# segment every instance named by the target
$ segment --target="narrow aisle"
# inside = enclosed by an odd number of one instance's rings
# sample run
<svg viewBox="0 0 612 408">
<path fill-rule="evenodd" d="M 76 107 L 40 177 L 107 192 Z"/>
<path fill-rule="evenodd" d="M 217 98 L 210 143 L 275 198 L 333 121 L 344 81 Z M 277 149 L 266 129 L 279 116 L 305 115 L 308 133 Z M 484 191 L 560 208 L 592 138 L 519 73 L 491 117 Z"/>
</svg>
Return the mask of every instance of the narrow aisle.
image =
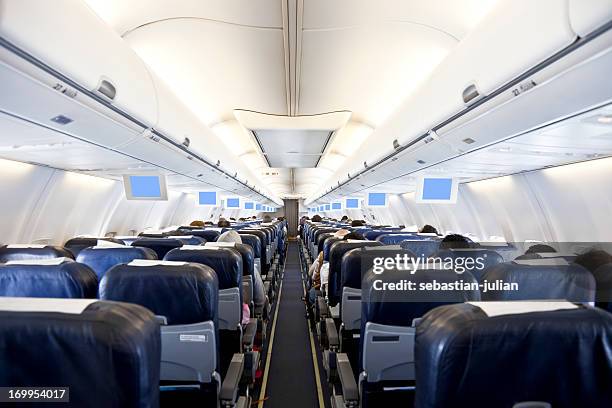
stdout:
<svg viewBox="0 0 612 408">
<path fill-rule="evenodd" d="M 315 380 L 307 321 L 305 317 L 305 307 L 301 299 L 303 290 L 300 275 L 300 268 L 297 242 L 289 242 L 281 299 L 272 352 L 269 376 L 266 393 L 268 398 L 265 404 L 265 408 L 284 408 L 288 407 L 297 408 L 312 408 L 318 406 L 317 390 Z"/>
</svg>

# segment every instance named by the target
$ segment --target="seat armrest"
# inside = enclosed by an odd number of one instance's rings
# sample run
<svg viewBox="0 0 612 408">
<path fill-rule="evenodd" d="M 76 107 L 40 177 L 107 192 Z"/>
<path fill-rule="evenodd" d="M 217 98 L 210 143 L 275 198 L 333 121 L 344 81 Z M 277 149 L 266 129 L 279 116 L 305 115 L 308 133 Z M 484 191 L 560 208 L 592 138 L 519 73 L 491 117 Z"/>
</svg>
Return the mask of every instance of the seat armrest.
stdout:
<svg viewBox="0 0 612 408">
<path fill-rule="evenodd" d="M 222 406 L 233 406 L 238 396 L 240 381 L 242 377 L 244 369 L 244 355 L 240 354 L 234 354 L 231 361 L 221 387 L 219 398 Z"/>
<path fill-rule="evenodd" d="M 359 391 L 348 356 L 346 353 L 337 353 L 337 373 L 341 384 L 343 397 L 346 405 L 356 406 L 359 400 Z"/>
<path fill-rule="evenodd" d="M 329 311 L 329 309 L 324 297 L 320 296 L 318 297 L 317 298 L 317 303 L 318 315 L 319 319 L 324 319 L 330 316 Z"/>
<path fill-rule="evenodd" d="M 340 345 L 339 341 L 339 337 L 334 320 L 331 318 L 326 318 L 324 322 L 326 328 L 325 328 L 329 349 L 336 351 L 338 350 Z"/>
<path fill-rule="evenodd" d="M 242 339 L 242 343 L 243 349 L 247 350 L 251 350 L 253 347 L 255 337 L 257 330 L 257 318 L 251 318 L 245 327 L 243 333 Z"/>
</svg>

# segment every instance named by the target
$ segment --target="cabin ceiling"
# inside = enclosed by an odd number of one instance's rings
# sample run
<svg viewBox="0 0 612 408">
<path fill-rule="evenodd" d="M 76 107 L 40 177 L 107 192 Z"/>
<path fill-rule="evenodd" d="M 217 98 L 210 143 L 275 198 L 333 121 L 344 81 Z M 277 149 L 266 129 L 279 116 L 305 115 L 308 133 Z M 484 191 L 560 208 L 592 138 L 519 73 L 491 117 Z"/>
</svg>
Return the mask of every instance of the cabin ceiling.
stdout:
<svg viewBox="0 0 612 408">
<path fill-rule="evenodd" d="M 381 1 L 359 0 L 180 0 L 85 0 L 95 12 L 123 37 L 153 71 L 167 83 L 180 99 L 234 151 L 279 197 L 307 197 L 337 170 L 345 159 L 365 140 L 430 73 L 491 8 L 497 0 L 387 0 Z M 324 155 L 316 160 L 308 155 L 313 144 L 319 144 L 320 133 L 277 132 L 276 139 L 285 138 L 282 142 L 273 144 L 267 161 L 252 133 L 236 122 L 234 112 L 237 108 L 276 115 L 300 116 L 339 111 L 351 111 L 351 118 L 343 128 L 336 130 Z"/>
</svg>

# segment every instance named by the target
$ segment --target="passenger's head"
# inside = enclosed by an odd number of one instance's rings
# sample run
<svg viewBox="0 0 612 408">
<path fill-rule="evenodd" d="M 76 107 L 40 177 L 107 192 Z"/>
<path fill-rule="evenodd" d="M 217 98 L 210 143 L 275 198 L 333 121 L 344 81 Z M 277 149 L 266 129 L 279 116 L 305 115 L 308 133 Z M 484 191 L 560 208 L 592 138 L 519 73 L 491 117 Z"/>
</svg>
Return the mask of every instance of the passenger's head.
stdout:
<svg viewBox="0 0 612 408">
<path fill-rule="evenodd" d="M 227 228 L 231 226 L 230 222 L 224 218 L 220 218 L 217 224 L 218 227 L 223 228 Z"/>
<path fill-rule="evenodd" d="M 337 238 L 343 238 L 347 235 L 350 234 L 350 231 L 346 229 L 340 229 L 334 233 L 334 237 Z"/>
<path fill-rule="evenodd" d="M 544 253 L 552 253 L 557 252 L 554 248 L 548 245 L 542 244 L 537 244 L 528 248 L 525 254 Z"/>
<path fill-rule="evenodd" d="M 252 216 L 251 219 L 256 220 L 256 216 Z"/>
<path fill-rule="evenodd" d="M 230 218 L 231 221 L 235 221 L 236 219 L 232 217 L 230 217 Z"/>
<path fill-rule="evenodd" d="M 268 223 L 272 222 L 272 220 L 271 216 L 266 214 L 263 218 L 263 222 Z"/>
<path fill-rule="evenodd" d="M 431 233 L 438 234 L 438 233 L 437 229 L 432 226 L 428 224 L 425 224 L 420 231 L 420 233 Z"/>
<path fill-rule="evenodd" d="M 282 217 L 278 217 L 277 220 L 280 221 L 284 221 L 284 217 L 280 216 Z"/>
<path fill-rule="evenodd" d="M 240 221 L 244 221 L 247 220 L 243 217 L 241 217 L 237 220 Z"/>
<path fill-rule="evenodd" d="M 351 227 L 360 227 L 365 225 L 365 222 L 362 220 L 353 220 L 351 223 Z"/>
<path fill-rule="evenodd" d="M 211 226 L 215 224 L 211 221 L 207 221 L 203 224 L 206 226 Z"/>
<path fill-rule="evenodd" d="M 353 231 L 345 235 L 344 235 L 343 239 L 346 240 L 363 240 L 365 239 L 363 235 L 358 232 Z"/>
<path fill-rule="evenodd" d="M 223 233 L 218 237 L 217 242 L 231 242 L 235 243 L 242 244 L 242 240 L 239 234 L 239 233 L 234 230 L 230 230 Z"/>
<path fill-rule="evenodd" d="M 317 214 L 312 217 L 312 221 L 315 222 L 321 222 L 322 220 L 321 216 Z"/>
<path fill-rule="evenodd" d="M 205 224 L 203 221 L 199 220 L 195 220 L 190 223 L 190 226 L 198 227 L 202 227 L 206 225 Z"/>
<path fill-rule="evenodd" d="M 439 249 L 457 249 L 470 248 L 470 240 L 463 236 L 458 234 L 449 234 L 443 238 L 440 244 Z"/>
<path fill-rule="evenodd" d="M 610 254 L 602 250 L 592 249 L 587 252 L 577 256 L 574 260 L 574 263 L 578 264 L 584 267 L 590 271 L 590 272 L 594 272 L 602 266 L 608 264 L 612 264 L 612 257 Z"/>
<path fill-rule="evenodd" d="M 348 216 L 347 215 L 343 215 L 341 219 L 342 222 L 346 222 L 344 221 L 348 220 Z"/>
</svg>

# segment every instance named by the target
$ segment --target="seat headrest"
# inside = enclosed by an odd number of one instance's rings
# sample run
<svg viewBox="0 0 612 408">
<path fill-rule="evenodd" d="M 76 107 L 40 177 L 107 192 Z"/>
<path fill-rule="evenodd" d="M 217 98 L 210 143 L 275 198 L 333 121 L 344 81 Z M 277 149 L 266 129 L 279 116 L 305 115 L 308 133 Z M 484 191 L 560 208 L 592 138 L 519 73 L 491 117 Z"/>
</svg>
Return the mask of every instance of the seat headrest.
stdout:
<svg viewBox="0 0 612 408">
<path fill-rule="evenodd" d="M 69 258 L 48 258 L 46 259 L 11 261 L 5 264 L 0 264 L 0 296 L 60 298 L 96 298 L 98 280 L 95 274 L 88 266 L 77 263 Z"/>
<path fill-rule="evenodd" d="M 213 230 L 209 229 L 194 229 L 189 232 L 189 234 L 203 238 L 206 242 L 212 242 L 216 241 L 220 234 L 220 231 Z"/>
<path fill-rule="evenodd" d="M 491 316 L 478 306 L 466 303 L 439 307 L 427 313 L 418 325 L 416 331 L 415 358 L 417 391 L 415 405 L 435 408 L 451 406 L 482 407 L 511 407 L 520 401 L 546 401 L 554 407 L 607 406 L 611 399 L 609 387 L 604 386 L 612 375 L 612 360 L 607 351 L 612 350 L 612 314 L 593 308 L 564 308 L 546 311 L 529 311 Z M 511 302 L 489 302 L 494 303 L 515 303 Z"/>
<path fill-rule="evenodd" d="M 83 248 L 92 247 L 98 245 L 126 245 L 123 241 L 113 238 L 101 237 L 103 238 L 93 237 L 77 237 L 69 239 L 64 245 L 64 248 L 71 252 L 75 258 L 79 253 Z"/>
<path fill-rule="evenodd" d="M 135 259 L 157 259 L 157 255 L 152 249 L 144 247 L 140 247 L 124 246 L 126 247 L 106 248 L 91 247 L 81 250 L 77 258 L 77 262 L 82 263 L 90 267 L 98 277 L 100 281 L 108 269 L 115 265 L 123 263 L 128 263 Z"/>
<path fill-rule="evenodd" d="M 386 245 L 390 245 L 397 244 L 405 240 L 435 240 L 436 238 L 435 234 L 432 236 L 428 236 L 416 234 L 408 233 L 388 233 L 379 235 L 375 239 L 380 242 Z"/>
<path fill-rule="evenodd" d="M 240 235 L 242 239 L 243 243 L 251 246 L 254 252 L 254 257 L 257 258 L 261 258 L 261 243 L 260 238 L 254 235 L 241 233 Z"/>
<path fill-rule="evenodd" d="M 346 252 L 342 258 L 340 278 L 341 282 L 341 288 L 348 287 L 357 289 L 361 289 L 362 278 L 367 271 L 371 269 L 376 258 L 383 258 L 399 256 L 416 257 L 411 251 L 405 250 L 398 246 L 375 246 L 373 247 L 364 247 L 352 249 Z"/>
<path fill-rule="evenodd" d="M 65 257 L 74 259 L 74 256 L 67 250 L 61 247 L 56 246 L 44 245 L 16 244 L 11 244 L 0 247 L 0 263 L 15 260 L 17 260 L 51 258 Z"/>
<path fill-rule="evenodd" d="M 482 276 L 482 281 L 494 284 L 501 281 L 504 285 L 483 290 L 482 296 L 483 300 L 497 301 L 508 300 L 524 300 L 563 299 L 578 302 L 593 302 L 595 298 L 595 281 L 591 273 L 579 265 L 569 264 L 563 260 L 551 260 L 528 260 L 527 263 L 510 262 L 497 264 L 487 269 Z"/>
<path fill-rule="evenodd" d="M 158 263 L 150 265 L 121 264 L 113 267 L 106 273 L 100 284 L 100 299 L 118 301 L 138 304 L 147 308 L 155 314 L 166 317 L 169 325 L 189 324 L 207 321 L 213 321 L 217 324 L 218 308 L 218 294 L 219 286 L 217 277 L 211 267 L 194 263 L 162 264 Z M 164 262 L 162 261 L 147 261 L 151 262 Z"/>
<path fill-rule="evenodd" d="M 369 241 L 365 240 L 361 241 L 352 241 L 343 240 L 334 242 L 330 245 L 329 260 L 328 294 L 328 296 L 331 306 L 335 306 L 341 299 L 341 282 L 340 278 L 342 257 L 347 252 L 352 249 L 366 247 L 382 246 L 382 243 L 375 241 Z"/>
<path fill-rule="evenodd" d="M 430 240 L 414 239 L 399 241 L 399 245 L 403 248 L 412 252 L 418 256 L 428 257 L 434 254 L 438 251 L 440 240 L 428 239 Z"/>
<path fill-rule="evenodd" d="M 29 387 L 42 384 L 46 387 L 65 387 L 70 384 L 69 399 L 74 406 L 159 406 L 159 392 L 161 342 L 159 325 L 150 311 L 138 305 L 94 300 L 61 299 L 0 298 L 0 361 L 8 366 L 20 369 L 3 370 L 2 381 L 15 387 Z"/>
<path fill-rule="evenodd" d="M 461 264 L 460 268 L 464 268 L 468 271 L 480 282 L 482 281 L 484 274 L 488 268 L 492 267 L 504 261 L 502 256 L 498 253 L 490 249 L 472 248 L 465 248 L 461 249 L 444 249 L 437 252 L 434 256 L 442 258 L 451 258 L 455 260 L 455 265 Z"/>
<path fill-rule="evenodd" d="M 202 247 L 202 249 L 194 250 L 185 250 L 181 248 L 177 248 L 170 251 L 163 260 L 199 263 L 211 267 L 217 275 L 219 283 L 219 289 L 225 289 L 237 287 L 242 287 L 242 276 L 243 268 L 241 255 L 233 249 L 229 248 L 210 248 Z"/>
<path fill-rule="evenodd" d="M 193 235 L 180 235 L 176 236 L 168 236 L 167 239 L 175 239 L 180 241 L 185 245 L 200 245 L 206 242 L 207 241 L 203 238 L 199 236 Z"/>
<path fill-rule="evenodd" d="M 362 282 L 362 327 L 368 322 L 399 326 L 411 326 L 414 319 L 422 317 L 426 312 L 441 305 L 481 300 L 477 281 L 468 271 L 460 274 L 451 269 L 419 269 L 412 271 L 394 267 L 379 274 L 372 270 L 366 273 Z"/>
<path fill-rule="evenodd" d="M 159 259 L 163 259 L 164 256 L 172 249 L 181 247 L 185 244 L 180 240 L 176 239 L 162 238 L 141 238 L 131 243 L 131 246 L 138 247 L 146 247 L 151 249 L 155 251 Z"/>
</svg>

